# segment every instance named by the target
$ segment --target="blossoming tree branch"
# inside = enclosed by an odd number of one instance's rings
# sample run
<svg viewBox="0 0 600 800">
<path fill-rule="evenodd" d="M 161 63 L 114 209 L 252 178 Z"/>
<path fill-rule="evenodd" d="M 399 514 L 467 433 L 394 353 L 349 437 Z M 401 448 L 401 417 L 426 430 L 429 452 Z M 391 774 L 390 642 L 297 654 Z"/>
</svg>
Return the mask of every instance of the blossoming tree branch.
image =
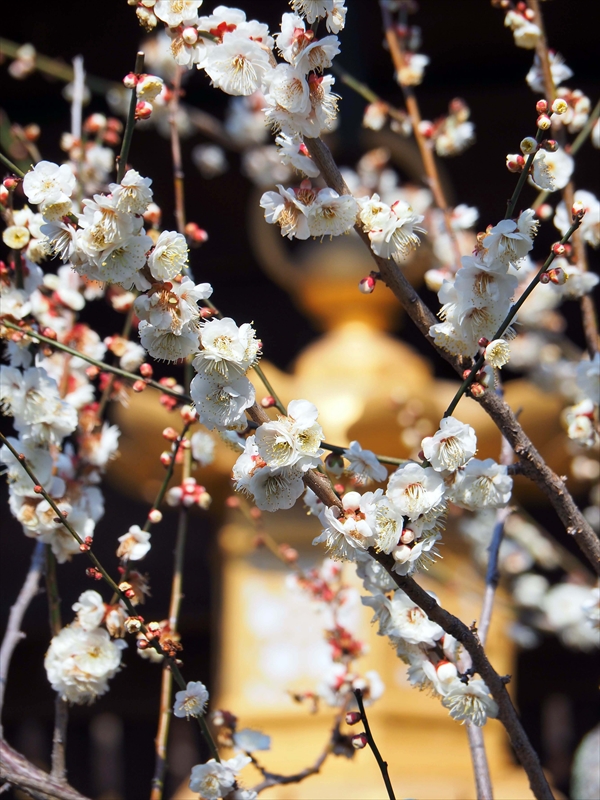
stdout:
<svg viewBox="0 0 600 800">
<path fill-rule="evenodd" d="M 13 608 L 1 651 L 0 710 L 25 611 L 44 573 L 54 626 L 44 663 L 57 703 L 52 775 L 45 775 L 2 740 L 0 779 L 37 797 L 82 797 L 66 780 L 64 752 L 68 705 L 91 703 L 107 692 L 133 646 L 140 656 L 163 666 L 152 799 L 163 797 L 170 714 L 198 722 L 212 757 L 192 768 L 188 787 L 205 800 L 250 800 L 275 785 L 307 780 L 343 745 L 348 754 L 369 746 L 381 771 L 382 788 L 393 799 L 393 758 L 365 712 L 384 690 L 377 672 L 361 674 L 356 662 L 366 647 L 342 622 L 347 593 L 342 563 L 356 571 L 379 635 L 388 638 L 414 687 L 427 690 L 470 735 L 478 798 L 493 797 L 480 729 L 492 720 L 505 728 L 536 799 L 554 796 L 513 704 L 485 649 L 504 534 L 517 517 L 512 475 L 521 473 L 540 487 L 565 527 L 552 551 L 561 553 L 561 536 L 575 538 L 587 580 L 569 583 L 570 561 L 563 554 L 565 580 L 555 585 L 527 568 L 511 586 L 516 604 L 536 611 L 531 627 L 554 631 L 568 646 L 588 650 L 598 644 L 598 593 L 591 574 L 600 572 L 600 546 L 592 507 L 578 508 L 564 480 L 544 460 L 502 394 L 501 372 L 515 360 L 533 370 L 540 315 L 571 299 L 580 302 L 587 353 L 565 347 L 558 365 L 573 387 L 563 413 L 567 437 L 580 454 L 597 449 L 600 372 L 597 325 L 589 294 L 599 280 L 587 270 L 586 248 L 600 245 L 599 200 L 571 182 L 575 154 L 588 138 L 599 145 L 598 113 L 581 91 L 565 86 L 573 73 L 546 42 L 539 4 L 494 0 L 518 46 L 537 52 L 527 82 L 536 95 L 517 152 L 506 156 L 506 166 L 515 177 L 513 196 L 484 230 L 476 234 L 477 210 L 462 204 L 452 208 L 445 197 L 435 158 L 463 152 L 475 138 L 466 103 L 456 98 L 436 123 L 422 119 L 417 94 L 429 58 L 419 52 L 418 30 L 407 22 L 412 3 L 381 1 L 381 17 L 391 65 L 406 104 L 398 110 L 337 66 L 347 12 L 343 0 L 291 0 L 275 33 L 240 9 L 218 6 L 204 16 L 203 0 L 128 0 L 144 29 L 158 37 L 171 65 L 165 78 L 147 71 L 142 51 L 125 80 L 124 122 L 97 114 L 81 118 L 85 77 L 80 61 L 71 76 L 72 130 L 63 137 L 64 163 L 49 162 L 37 154 L 35 131 L 21 132 L 32 166 L 23 172 L 2 154 L 5 178 L 0 193 L 5 258 L 0 265 L 2 365 L 0 402 L 15 431 L 2 439 L 0 455 L 8 483 L 10 512 L 36 544 L 29 573 Z M 195 283 L 188 252 L 208 235 L 194 223 L 185 223 L 178 118 L 190 112 L 181 102 L 181 79 L 197 69 L 232 100 L 227 124 L 202 116 L 201 121 L 245 156 L 245 172 L 265 189 L 259 201 L 266 221 L 291 241 L 350 235 L 373 256 L 373 268 L 355 291 L 391 291 L 431 346 L 431 354 L 450 363 L 462 380 L 435 433 L 421 438 L 412 458 L 404 460 L 366 450 L 358 443 L 330 443 L 311 398 L 296 398 L 284 406 L 260 367 L 263 345 L 252 323 L 226 316 L 227 296 L 216 298 L 210 283 Z M 319 700 L 337 708 L 332 732 L 318 761 L 298 774 L 277 775 L 261 764 L 270 737 L 238 726 L 233 713 L 211 708 L 210 688 L 187 672 L 178 625 L 189 508 L 207 509 L 212 498 L 190 473 L 212 461 L 215 435 L 237 450 L 232 485 L 252 520 L 303 503 L 315 522 L 314 545 L 326 551 L 325 562 L 311 569 L 300 568 L 296 551 L 261 534 L 261 542 L 288 567 L 292 584 L 331 612 L 325 634 L 332 651 L 332 670 L 324 689 L 295 698 L 301 703 Z M 120 430 L 105 417 L 108 405 L 139 391 L 152 392 L 180 421 L 165 429 L 164 478 L 146 518 L 115 538 L 120 573 L 111 575 L 94 554 L 94 528 L 105 512 L 101 478 L 118 450 Z M 441 599 L 419 586 L 419 572 L 435 569 L 449 511 L 454 507 L 492 521 L 485 601 L 477 626 L 448 613 Z M 354 170 L 340 169 L 322 138 L 338 125 L 336 77 L 366 99 L 364 126 L 416 138 L 427 180 L 426 199 L 414 200 L 371 153 Z M 150 586 L 137 564 L 148 554 L 163 502 L 179 510 L 171 600 L 163 622 L 145 619 L 140 610 Z M 151 178 L 137 172 L 134 129 L 142 121 L 165 123 L 173 160 L 177 230 L 163 230 Z M 500 430 L 505 445 L 499 458 L 479 460 L 477 430 L 460 419 L 463 396 L 475 399 Z M 433 242 L 437 265 L 425 278 L 440 300 L 434 315 L 402 271 L 425 236 Z M 81 569 L 82 592 L 64 625 L 56 602 L 61 563 L 86 555 L 92 565 Z M 103 340 L 83 319 L 86 305 L 105 299 L 126 316 L 123 330 Z M 196 153 L 200 169 L 218 175 L 225 154 L 217 144 Z M 37 67 L 27 47 L 16 50 L 10 72 L 17 78 Z M 558 229 L 556 244 L 532 257 L 537 234 L 543 224 Z M 559 622 L 554 611 L 569 591 L 578 609 L 568 626 Z M 182 379 L 154 377 L 153 359 L 184 367 Z M 520 195 L 528 182 L 540 191 L 539 202 L 522 210 Z M 242 770 L 251 763 L 263 774 L 261 783 L 248 788 Z M 274 139 L 258 159 L 254 143 L 270 131 Z M 252 376 L 265 383 L 267 398 L 258 404 Z M 541 537 L 531 524 L 526 550 Z M 181 482 L 171 485 L 180 464 Z"/>
</svg>

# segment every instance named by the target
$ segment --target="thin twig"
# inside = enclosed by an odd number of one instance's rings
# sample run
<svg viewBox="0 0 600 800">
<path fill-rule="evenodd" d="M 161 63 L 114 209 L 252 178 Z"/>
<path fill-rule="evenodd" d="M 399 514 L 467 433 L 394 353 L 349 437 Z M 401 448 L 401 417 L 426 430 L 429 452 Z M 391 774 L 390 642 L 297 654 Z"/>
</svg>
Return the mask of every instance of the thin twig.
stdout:
<svg viewBox="0 0 600 800">
<path fill-rule="evenodd" d="M 128 157 L 135 125 L 135 114 L 137 99 L 136 88 L 134 87 L 131 91 L 130 103 L 120 153 L 117 159 L 117 183 L 121 183 L 126 171 Z M 140 50 L 136 55 L 134 74 L 138 75 L 142 73 L 144 68 L 144 53 Z"/>
<path fill-rule="evenodd" d="M 20 178 L 24 177 L 25 173 L 10 160 L 4 154 L 0 152 L 0 161 L 15 175 Z"/>
<path fill-rule="evenodd" d="M 172 94 L 169 106 L 169 119 L 174 188 L 175 214 L 178 232 L 183 234 L 185 227 L 184 174 L 183 170 L 180 139 L 178 127 L 179 103 L 181 88 L 181 80 L 183 67 L 177 66 L 173 83 Z"/>
<path fill-rule="evenodd" d="M 24 616 L 31 602 L 38 592 L 40 579 L 43 568 L 45 552 L 45 546 L 43 542 L 38 540 L 33 551 L 30 566 L 25 580 L 17 598 L 10 610 L 8 622 L 0 650 L 0 739 L 2 735 L 2 724 L 1 720 L 6 686 L 11 659 L 16 646 L 26 636 L 20 629 Z"/>
<path fill-rule="evenodd" d="M 493 800 L 493 791 L 490 777 L 489 768 L 485 747 L 484 736 L 482 728 L 474 725 L 468 720 L 466 726 L 470 752 L 475 778 L 477 800 Z"/>
<path fill-rule="evenodd" d="M 383 780 L 390 800 L 395 800 L 395 796 L 388 772 L 388 763 L 384 761 L 376 744 L 370 728 L 363 701 L 362 691 L 359 689 L 354 689 L 354 693 L 364 725 L 367 741 L 374 755 L 382 775 Z"/>
<path fill-rule="evenodd" d="M 151 511 L 160 507 L 166 493 L 175 468 L 177 456 L 182 443 L 189 429 L 191 423 L 186 423 L 181 433 L 173 445 L 171 455 L 171 459 L 168 466 L 161 486 L 153 503 Z M 152 522 L 148 516 L 142 530 L 147 531 L 151 528 Z"/>
<path fill-rule="evenodd" d="M 82 548 L 97 570 L 105 581 L 117 595 L 127 610 L 130 616 L 137 617 L 137 612 L 131 601 L 110 576 L 92 550 L 85 542 L 69 522 L 54 500 L 40 482 L 30 466 L 25 456 L 17 451 L 3 433 L 0 432 L 0 443 L 7 447 L 37 488 L 35 492 L 45 499 L 55 512 L 57 521 L 61 523 Z M 142 622 L 140 629 L 147 636 L 149 643 L 167 661 L 175 679 L 180 688 L 185 690 L 187 686 L 176 660 L 163 649 L 156 637 L 151 634 Z M 198 716 L 197 720 L 202 733 L 207 743 L 212 756 L 215 760 L 220 761 L 218 750 L 203 716 Z"/>
<path fill-rule="evenodd" d="M 451 241 L 455 256 L 457 270 L 461 265 L 461 253 L 456 234 L 452 224 L 451 210 L 446 199 L 443 189 L 434 155 L 430 145 L 423 135 L 421 128 L 422 119 L 417 99 L 412 86 L 402 83 L 401 78 L 403 68 L 405 64 L 405 58 L 400 41 L 396 31 L 390 11 L 385 0 L 380 0 L 380 4 L 387 43 L 396 73 L 396 78 L 402 90 L 408 114 L 410 118 L 415 139 L 420 152 L 423 165 L 427 178 L 427 183 L 432 192 L 435 204 L 442 213 L 444 220 L 446 231 Z"/>
<path fill-rule="evenodd" d="M 73 84 L 71 108 L 71 133 L 75 142 L 81 142 L 82 124 L 82 111 L 85 87 L 85 74 L 82 56 L 76 56 L 73 60 Z"/>
<path fill-rule="evenodd" d="M 67 703 L 58 692 L 55 698 L 55 716 L 52 743 L 52 752 L 51 761 L 52 765 L 51 776 L 61 783 L 66 781 L 66 743 L 68 719 L 68 708 Z M 56 560 L 50 546 L 46 544 L 46 560 L 45 577 L 48 602 L 50 627 L 52 636 L 56 636 L 60 633 L 62 626 L 60 603 L 56 570 Z"/>
<path fill-rule="evenodd" d="M 522 472 L 539 485 L 556 510 L 568 533 L 574 537 L 578 545 L 590 562 L 595 572 L 600 573 L 600 540 L 574 501 L 563 481 L 550 469 L 526 434 L 506 402 L 491 392 L 486 392 L 476 400 L 493 420 L 502 433 L 506 437 L 522 465 Z M 440 356 L 449 363 L 461 376 L 464 369 L 462 360 L 439 348 L 428 333 L 437 320 L 395 262 L 378 256 L 371 250 L 370 241 L 360 225 L 356 225 L 355 229 L 368 248 L 384 281 L 398 299 L 415 325 Z M 351 194 L 327 146 L 319 139 L 306 138 L 305 144 L 328 186 L 342 195 Z"/>
</svg>

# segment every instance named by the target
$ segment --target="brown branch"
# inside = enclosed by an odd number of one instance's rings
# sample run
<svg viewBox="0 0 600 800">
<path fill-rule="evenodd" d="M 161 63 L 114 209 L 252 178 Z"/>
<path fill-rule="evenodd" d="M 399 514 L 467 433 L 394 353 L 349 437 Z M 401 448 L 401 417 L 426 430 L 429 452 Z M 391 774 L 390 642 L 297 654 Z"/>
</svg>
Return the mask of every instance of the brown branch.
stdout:
<svg viewBox="0 0 600 800">
<path fill-rule="evenodd" d="M 600 573 L 600 542 L 597 536 L 575 503 L 564 483 L 547 465 L 529 439 L 506 402 L 492 392 L 486 392 L 476 400 L 491 417 L 510 444 L 523 465 L 523 473 L 539 485 L 550 500 L 569 534 L 573 535 L 578 545 L 590 561 L 595 571 Z M 429 329 L 437 320 L 393 260 L 381 258 L 372 252 L 367 236 L 357 223 L 355 229 L 367 246 L 376 263 L 382 279 L 398 299 L 413 322 L 441 357 L 451 364 L 461 377 L 464 369 L 462 360 L 437 347 L 429 333 Z M 341 194 L 351 194 L 327 146 L 318 138 L 305 138 L 305 144 L 328 186 Z"/>
<path fill-rule="evenodd" d="M 386 570 L 401 589 L 435 622 L 462 644 L 471 656 L 474 670 L 483 678 L 499 707 L 498 719 L 502 722 L 509 736 L 517 757 L 528 775 L 531 790 L 538 800 L 552 800 L 553 795 L 542 770 L 539 759 L 524 730 L 505 686 L 510 677 L 500 677 L 490 663 L 476 633 L 468 628 L 463 622 L 438 605 L 437 601 L 416 583 L 412 578 L 398 575 L 392 570 L 395 565 L 393 557 L 382 553 L 377 553 L 371 547 L 369 552 Z"/>
<path fill-rule="evenodd" d="M 477 800 L 493 800 L 493 792 L 491 783 L 488 763 L 484 740 L 484 736 L 482 728 L 474 725 L 468 720 L 466 726 L 471 758 L 475 777 Z"/>
<path fill-rule="evenodd" d="M 38 540 L 34 549 L 29 570 L 23 585 L 15 602 L 10 611 L 7 627 L 0 649 L 0 738 L 2 734 L 1 715 L 10 663 L 14 650 L 21 639 L 25 638 L 25 634 L 20 629 L 25 614 L 32 600 L 37 594 L 44 561 L 45 547 L 44 543 Z"/>
<path fill-rule="evenodd" d="M 548 103 L 551 105 L 556 97 L 556 89 L 552 75 L 548 47 L 543 18 L 538 0 L 527 0 L 527 5 L 534 13 L 533 23 L 540 29 L 541 33 L 536 46 L 536 54 L 539 60 L 543 79 L 544 89 Z"/>
<path fill-rule="evenodd" d="M 21 754 L 16 751 L 0 738 L 0 780 L 11 786 L 24 791 L 36 800 L 86 800 L 88 799 L 67 783 L 61 782 L 46 772 L 42 771 L 31 763 Z"/>
</svg>

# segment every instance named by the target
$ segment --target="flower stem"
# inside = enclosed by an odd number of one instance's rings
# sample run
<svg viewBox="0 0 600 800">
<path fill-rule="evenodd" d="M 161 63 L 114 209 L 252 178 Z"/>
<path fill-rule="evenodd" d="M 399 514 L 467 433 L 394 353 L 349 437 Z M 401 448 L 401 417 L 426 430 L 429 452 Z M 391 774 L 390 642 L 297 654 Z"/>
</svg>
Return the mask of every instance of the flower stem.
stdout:
<svg viewBox="0 0 600 800">
<path fill-rule="evenodd" d="M 529 175 L 529 171 L 538 150 L 535 150 L 530 153 L 520 174 L 512 196 L 508 203 L 506 213 L 504 219 L 510 219 L 513 217 L 517 202 L 527 179 Z M 535 139 L 539 144 L 542 140 L 545 132 L 540 128 L 538 128 Z"/>
<path fill-rule="evenodd" d="M 553 251 L 548 257 L 536 275 L 519 298 L 517 302 L 512 305 L 504 320 L 492 338 L 499 339 L 508 328 L 518 312 L 540 280 L 542 274 L 546 272 L 556 257 L 556 255 Z M 475 361 L 469 373 L 462 383 L 444 414 L 444 418 L 452 415 L 460 399 L 474 381 L 477 373 L 483 367 L 485 360 L 485 355 L 483 351 Z M 581 223 L 582 217 L 578 217 L 573 223 L 565 235 L 560 239 L 561 244 L 565 244 L 576 230 L 580 227 Z"/>
<path fill-rule="evenodd" d="M 120 153 L 117 159 L 118 168 L 117 171 L 117 183 L 121 183 L 126 171 L 127 162 L 135 124 L 135 112 L 137 100 L 136 88 L 131 89 L 131 96 L 127 119 Z M 134 74 L 138 75 L 142 73 L 144 68 L 144 53 L 140 50 L 136 55 Z"/>
<path fill-rule="evenodd" d="M 354 693 L 364 725 L 368 743 L 374 755 L 380 769 L 385 786 L 390 800 L 395 800 L 395 796 L 388 772 L 388 765 L 383 759 L 375 742 L 370 728 L 363 701 L 362 691 L 355 688 Z"/>
<path fill-rule="evenodd" d="M 175 442 L 171 455 L 171 459 L 161 486 L 152 506 L 152 509 L 159 509 L 166 493 L 175 468 L 177 455 L 184 439 L 190 427 L 190 423 L 186 423 L 179 437 Z M 148 517 L 142 529 L 147 532 L 150 528 L 152 523 Z"/>
<path fill-rule="evenodd" d="M 0 151 L 0 162 L 5 166 L 14 174 L 19 178 L 23 178 L 25 174 L 24 172 L 2 153 Z"/>
</svg>

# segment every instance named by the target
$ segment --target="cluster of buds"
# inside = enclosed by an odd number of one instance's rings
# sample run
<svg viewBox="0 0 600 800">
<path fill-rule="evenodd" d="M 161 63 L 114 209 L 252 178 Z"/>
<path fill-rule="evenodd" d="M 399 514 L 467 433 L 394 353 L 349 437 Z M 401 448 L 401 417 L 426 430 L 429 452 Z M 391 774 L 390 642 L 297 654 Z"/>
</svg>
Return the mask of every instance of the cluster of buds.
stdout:
<svg viewBox="0 0 600 800">
<path fill-rule="evenodd" d="M 363 655 L 365 651 L 365 647 L 364 643 L 357 639 L 346 629 L 338 624 L 333 629 L 325 631 L 326 640 L 332 649 L 332 661 L 341 661 L 348 658 L 355 659 Z"/>
<path fill-rule="evenodd" d="M 173 411 L 177 407 L 178 403 L 177 399 L 170 394 L 160 394 L 159 403 L 169 411 Z M 175 392 L 183 394 L 184 390 L 182 386 L 178 384 L 175 378 L 171 377 L 164 377 L 159 379 L 160 384 L 165 387 L 175 391 Z"/>
<path fill-rule="evenodd" d="M 474 125 L 469 121 L 470 115 L 470 109 L 464 100 L 460 98 L 455 98 L 450 102 L 448 114 L 439 118 L 433 122 L 424 119 L 419 125 L 419 132 L 423 137 L 432 141 L 439 156 L 444 157 L 457 155 L 465 151 L 474 141 Z"/>
<path fill-rule="evenodd" d="M 134 606 L 145 602 L 145 596 L 149 594 L 149 589 L 147 576 L 135 571 L 128 571 L 125 576 L 126 570 L 123 566 L 119 566 L 118 571 L 123 577 L 119 584 L 119 588 Z"/>
<path fill-rule="evenodd" d="M 493 371 L 490 371 L 490 368 L 486 366 L 479 370 L 475 375 L 474 381 L 470 384 L 469 389 L 470 394 L 474 397 L 481 397 L 493 381 Z M 479 341 L 479 346 L 487 350 L 488 346 L 492 343 L 483 337 Z M 463 380 L 465 380 L 472 374 L 472 370 L 468 369 L 462 373 Z"/>
<path fill-rule="evenodd" d="M 141 26 L 148 32 L 154 31 L 158 23 L 158 19 L 152 10 L 156 4 L 156 0 L 127 0 L 128 4 L 136 7 L 136 15 Z"/>
<path fill-rule="evenodd" d="M 541 30 L 538 25 L 534 23 L 535 17 L 535 12 L 527 6 L 526 2 L 517 2 L 515 6 L 502 0 L 493 0 L 493 4 L 504 9 L 508 9 L 505 18 L 505 26 L 512 30 L 516 46 L 526 49 L 534 49 L 539 41 L 542 34 Z"/>
<path fill-rule="evenodd" d="M 198 484 L 194 478 L 185 478 L 181 485 L 172 487 L 166 494 L 166 501 L 168 505 L 173 507 L 182 506 L 186 508 L 196 505 L 204 510 L 208 509 L 212 501 L 211 497 L 206 490 L 204 486 Z"/>
<path fill-rule="evenodd" d="M 199 227 L 197 223 L 193 222 L 188 222 L 185 226 L 184 230 L 188 243 L 193 247 L 197 247 L 204 243 L 208 240 L 208 235 L 207 231 Z"/>
<path fill-rule="evenodd" d="M 103 143 L 112 146 L 117 146 L 120 142 L 123 129 L 123 124 L 119 119 L 106 116 L 100 113 L 94 113 L 85 119 L 82 127 L 84 132 L 97 143 Z"/>
<path fill-rule="evenodd" d="M 124 86 L 128 89 L 135 89 L 137 100 L 135 110 L 135 120 L 146 120 L 151 116 L 153 109 L 153 104 L 157 97 L 165 92 L 165 86 L 164 82 L 160 77 L 150 74 L 136 74 L 130 71 L 123 79 Z"/>
</svg>

